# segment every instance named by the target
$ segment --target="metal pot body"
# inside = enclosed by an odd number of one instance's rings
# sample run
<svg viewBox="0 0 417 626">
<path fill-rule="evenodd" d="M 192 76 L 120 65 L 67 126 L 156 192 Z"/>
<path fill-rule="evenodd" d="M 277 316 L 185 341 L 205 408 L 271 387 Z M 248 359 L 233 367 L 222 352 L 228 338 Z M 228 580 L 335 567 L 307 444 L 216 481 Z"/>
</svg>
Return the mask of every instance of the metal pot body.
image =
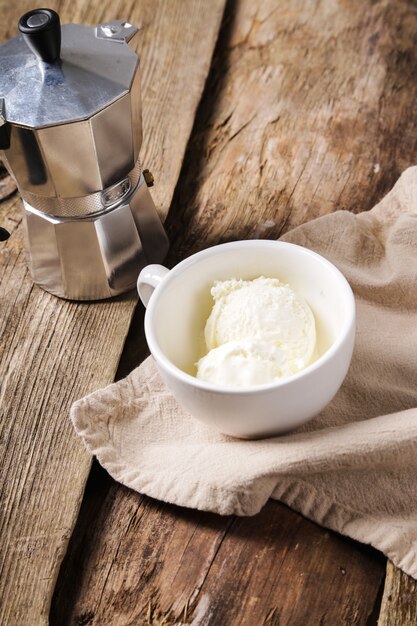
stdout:
<svg viewBox="0 0 417 626">
<path fill-rule="evenodd" d="M 10 128 L 10 147 L 3 152 L 6 165 L 16 180 L 20 192 L 24 200 L 32 206 L 47 214 L 62 217 L 82 217 L 106 208 L 111 202 L 110 188 L 124 181 L 124 187 L 119 191 L 125 195 L 138 183 L 138 159 L 142 138 L 140 99 L 140 83 L 138 71 L 131 91 L 89 119 L 66 124 L 39 128 L 26 128 L 14 125 Z"/>
<path fill-rule="evenodd" d="M 94 300 L 107 298 L 117 295 L 134 287 L 140 270 L 150 262 L 156 262 L 165 257 L 168 250 L 168 240 L 142 174 L 137 187 L 114 208 L 80 219 L 53 217 L 39 211 L 24 201 L 28 259 L 28 264 L 33 280 L 48 292 L 60 297 L 73 300 Z"/>
<path fill-rule="evenodd" d="M 0 145 L 4 162 L 16 181 L 23 200 L 26 221 L 29 265 L 34 281 L 51 293 L 69 299 L 85 300 L 105 298 L 134 287 L 140 269 L 149 262 L 162 260 L 167 253 L 168 241 L 143 177 L 139 156 L 142 139 L 141 104 L 139 61 L 136 51 L 138 29 L 126 21 L 118 20 L 93 28 L 71 24 L 62 26 L 62 46 L 60 58 L 47 63 L 33 54 L 32 45 L 19 36 L 0 47 L 0 69 L 3 80 L 0 101 Z M 38 23 L 47 19 L 41 9 L 25 15 Z"/>
</svg>

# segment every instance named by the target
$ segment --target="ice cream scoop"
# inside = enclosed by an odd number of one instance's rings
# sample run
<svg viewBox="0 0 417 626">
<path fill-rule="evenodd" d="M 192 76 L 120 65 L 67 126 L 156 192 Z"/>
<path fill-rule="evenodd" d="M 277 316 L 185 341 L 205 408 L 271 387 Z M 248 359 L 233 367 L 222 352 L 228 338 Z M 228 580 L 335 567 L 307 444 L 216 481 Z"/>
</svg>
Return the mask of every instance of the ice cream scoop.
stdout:
<svg viewBox="0 0 417 626">
<path fill-rule="evenodd" d="M 208 354 L 199 361 L 198 366 L 197 377 L 210 382 L 216 382 L 220 384 L 244 386 L 272 382 L 291 375 L 304 368 L 312 359 L 316 343 L 315 320 L 310 307 L 291 287 L 275 278 L 260 277 L 253 280 L 236 280 L 216 281 L 211 291 L 215 303 L 205 326 L 205 340 Z M 239 368 L 245 369 L 239 373 Z"/>
<path fill-rule="evenodd" d="M 245 339 L 240 341 L 231 341 L 211 350 L 198 362 L 198 378 L 207 382 L 228 386 L 244 387 L 262 384 L 279 380 L 292 374 L 288 360 L 283 350 L 277 346 L 250 339 Z"/>
</svg>

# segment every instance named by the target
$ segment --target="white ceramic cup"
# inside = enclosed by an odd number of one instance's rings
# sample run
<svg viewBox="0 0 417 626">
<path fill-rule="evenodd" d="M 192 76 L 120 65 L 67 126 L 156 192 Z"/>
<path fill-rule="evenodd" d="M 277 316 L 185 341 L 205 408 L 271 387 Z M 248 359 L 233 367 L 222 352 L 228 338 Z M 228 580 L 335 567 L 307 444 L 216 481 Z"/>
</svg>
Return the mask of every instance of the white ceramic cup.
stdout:
<svg viewBox="0 0 417 626">
<path fill-rule="evenodd" d="M 355 302 L 351 288 L 341 272 L 331 263 L 319 255 L 307 249 L 293 244 L 266 240 L 249 240 L 217 245 L 189 257 L 170 270 L 160 265 L 149 265 L 142 270 L 138 279 L 139 296 L 146 307 L 145 330 L 148 345 L 163 379 L 181 405 L 194 417 L 214 426 L 223 433 L 242 438 L 254 438 L 274 435 L 296 427 L 312 418 L 326 406 L 340 387 L 348 370 L 353 350 L 355 333 Z M 215 281 L 233 278 L 252 279 L 260 276 L 275 277 L 288 284 L 308 301 L 316 320 L 318 358 L 304 370 L 280 382 L 245 388 L 231 388 L 205 382 L 195 378 L 196 364 L 202 353 L 204 327 L 213 305 L 210 289 Z"/>
</svg>

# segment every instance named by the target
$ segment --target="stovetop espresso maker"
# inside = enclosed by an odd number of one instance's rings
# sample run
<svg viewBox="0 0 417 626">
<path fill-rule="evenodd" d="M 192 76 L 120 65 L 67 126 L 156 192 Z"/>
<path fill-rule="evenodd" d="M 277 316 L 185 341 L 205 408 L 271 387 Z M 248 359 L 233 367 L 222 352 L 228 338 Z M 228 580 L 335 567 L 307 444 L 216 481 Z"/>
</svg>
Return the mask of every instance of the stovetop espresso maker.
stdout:
<svg viewBox="0 0 417 626">
<path fill-rule="evenodd" d="M 52 294 L 69 299 L 86 300 L 107 298 L 132 288 L 142 267 L 147 264 L 162 261 L 168 249 L 168 241 L 147 186 L 152 183 L 150 172 L 143 171 L 139 158 L 142 136 L 139 59 L 135 51 L 138 29 L 127 21 L 119 20 L 93 27 L 70 24 L 61 26 L 58 14 L 49 9 L 37 9 L 24 14 L 19 21 L 20 35 L 0 47 L 0 155 L 17 183 L 24 205 L 29 263 L 33 280 Z"/>
</svg>

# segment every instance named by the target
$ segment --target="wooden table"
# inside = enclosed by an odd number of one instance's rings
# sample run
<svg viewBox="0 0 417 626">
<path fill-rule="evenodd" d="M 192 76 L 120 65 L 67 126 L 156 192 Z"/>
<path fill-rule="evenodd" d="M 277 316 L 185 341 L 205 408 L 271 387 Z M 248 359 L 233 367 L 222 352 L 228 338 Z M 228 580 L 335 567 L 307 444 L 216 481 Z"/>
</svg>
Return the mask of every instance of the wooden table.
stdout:
<svg viewBox="0 0 417 626">
<path fill-rule="evenodd" d="M 254 518 L 223 517 L 177 508 L 129 491 L 113 481 L 92 461 L 70 426 L 68 412 L 72 401 L 130 371 L 147 354 L 142 329 L 143 312 L 133 292 L 108 302 L 89 304 L 62 302 L 32 285 L 25 263 L 19 198 L 15 193 L 0 206 L 0 224 L 12 231 L 9 241 L 0 244 L 1 517 L 0 624 L 4 626 L 85 626 L 172 625 L 372 625 L 387 626 L 417 625 L 417 583 L 399 572 L 377 552 L 313 524 L 276 502 L 271 502 Z M 169 0 L 105 1 L 55 0 L 48 5 L 60 12 L 62 21 L 93 24 L 120 16 L 142 25 L 143 101 L 145 138 L 141 157 L 157 178 L 153 194 L 172 241 L 169 264 L 214 243 L 243 238 L 273 238 L 307 220 L 340 209 L 357 212 L 369 209 L 385 194 L 405 167 L 415 163 L 417 148 L 417 7 L 412 0 Z M 14 36 L 19 14 L 44 2 L 2 2 L 1 40 Z"/>
</svg>

